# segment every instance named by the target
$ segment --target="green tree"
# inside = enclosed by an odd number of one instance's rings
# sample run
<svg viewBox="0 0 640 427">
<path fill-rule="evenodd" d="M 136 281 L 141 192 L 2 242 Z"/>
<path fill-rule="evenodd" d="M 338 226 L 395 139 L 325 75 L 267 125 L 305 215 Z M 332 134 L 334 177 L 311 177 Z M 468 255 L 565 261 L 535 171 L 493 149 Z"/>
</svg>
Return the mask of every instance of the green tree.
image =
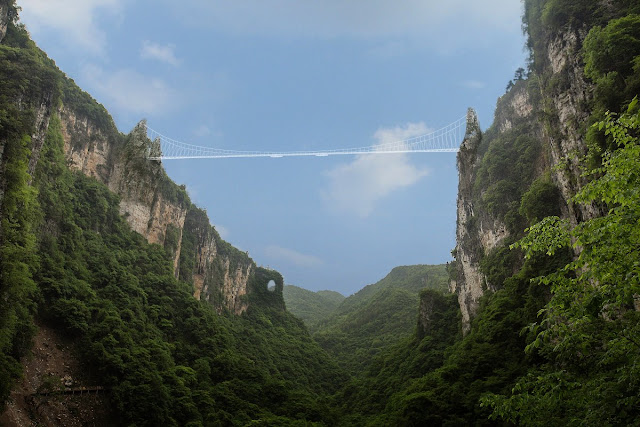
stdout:
<svg viewBox="0 0 640 427">
<path fill-rule="evenodd" d="M 553 297 L 543 310 L 541 323 L 529 326 L 538 336 L 526 349 L 544 356 L 548 364 L 520 379 L 510 396 L 488 395 L 482 402 L 494 408 L 493 416 L 528 425 L 546 425 L 550 419 L 558 423 L 569 423 L 580 420 L 590 425 L 603 421 L 616 425 L 629 425 L 640 418 L 640 303 L 640 164 L 640 111 L 636 97 L 623 115 L 607 114 L 605 120 L 595 125 L 611 138 L 617 150 L 604 153 L 602 166 L 589 173 L 594 179 L 573 197 L 576 203 L 602 203 L 610 208 L 607 215 L 586 221 L 574 227 L 557 217 L 548 217 L 528 229 L 528 235 L 514 245 L 523 249 L 527 258 L 543 253 L 550 255 L 570 245 L 578 255 L 575 259 L 553 273 L 536 279 L 539 283 L 550 286 Z"/>
</svg>

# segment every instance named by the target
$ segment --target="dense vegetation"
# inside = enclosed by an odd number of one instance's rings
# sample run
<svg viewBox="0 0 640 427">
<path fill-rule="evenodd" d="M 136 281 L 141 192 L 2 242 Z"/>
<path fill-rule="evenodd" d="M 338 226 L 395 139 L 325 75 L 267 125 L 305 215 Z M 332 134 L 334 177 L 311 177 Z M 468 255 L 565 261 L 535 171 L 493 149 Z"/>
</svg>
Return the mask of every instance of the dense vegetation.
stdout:
<svg viewBox="0 0 640 427">
<path fill-rule="evenodd" d="M 519 70 L 498 104 L 496 124 L 514 95 L 526 92 L 536 113 L 533 119 L 509 117 L 510 128 L 490 127 L 481 135 L 472 193 L 478 215 L 504 222 L 511 236 L 490 252 L 481 254 L 480 266 L 489 286 L 468 334 L 461 336 L 457 296 L 444 293 L 453 270 L 444 266 L 397 267 L 384 279 L 341 301 L 326 293 L 302 296 L 307 306 L 288 304 L 316 330 L 312 339 L 302 321 L 285 311 L 281 294 L 266 289 L 270 280 L 283 283 L 277 272 L 258 268 L 251 279 L 250 309 L 241 316 L 229 315 L 191 297 L 197 231 L 210 227 L 203 211 L 191 207 L 185 226 L 178 279 L 174 278 L 172 260 L 179 233 L 169 228 L 164 247 L 148 244 L 118 213 L 119 198 L 95 180 L 67 169 L 57 108 L 63 105 L 83 114 L 124 150 L 132 172 L 153 173 L 166 198 L 190 206 L 187 194 L 155 166 L 143 163 L 139 134 L 121 135 L 104 109 L 65 77 L 17 24 L 14 0 L 0 0 L 9 7 L 10 24 L 0 48 L 0 215 L 0 402 L 4 402 L 21 371 L 20 358 L 27 354 L 38 320 L 73 338 L 86 365 L 111 391 L 111 400 L 121 424 L 154 425 L 492 425 L 498 423 L 530 425 L 634 425 L 640 417 L 640 232 L 640 110 L 637 99 L 640 89 L 640 6 L 635 0 L 525 0 L 523 22 L 531 55 L 527 70 Z M 548 158 L 544 141 L 563 137 L 554 118 L 552 99 L 570 89 L 575 70 L 569 67 L 551 72 L 547 45 L 564 34 L 586 34 L 578 53 L 590 91 L 582 106 L 590 117 L 572 125 L 588 142 L 588 154 L 578 160 L 585 173 L 580 191 L 569 201 L 569 207 L 596 206 L 606 214 L 575 223 L 562 218 L 567 209 L 543 159 Z M 36 109 L 43 105 L 53 112 L 41 151 L 34 144 Z M 234 264 L 252 262 L 246 255 L 222 241 L 219 248 Z M 478 227 L 478 218 L 472 217 L 464 227 Z"/>
<path fill-rule="evenodd" d="M 328 290 L 315 292 L 291 285 L 285 285 L 283 295 L 287 310 L 302 320 L 308 328 L 312 329 L 316 324 L 330 315 L 339 305 L 345 298 L 343 295 L 337 292 Z"/>
<path fill-rule="evenodd" d="M 481 268 L 494 292 L 487 292 L 469 333 L 463 338 L 446 329 L 447 322 L 421 339 L 419 332 L 407 342 L 375 359 L 367 375 L 343 390 L 344 407 L 357 409 L 348 421 L 355 425 L 494 425 L 502 422 L 526 425 L 635 425 L 640 417 L 639 392 L 638 301 L 638 187 L 638 146 L 640 118 L 634 96 L 638 95 L 640 29 L 637 24 L 640 6 L 634 1 L 603 2 L 526 0 L 524 26 L 529 32 L 530 62 L 526 80 L 520 72 L 498 104 L 496 122 L 509 112 L 505 107 L 516 91 L 526 91 L 544 126 L 543 132 L 536 124 L 509 115 L 510 129 L 491 128 L 484 132 L 478 151 L 480 161 L 475 172 L 473 196 L 483 215 L 504 221 L 512 236 L 481 259 Z M 584 76 L 595 88 L 584 109 L 591 113 L 586 123 L 575 123 L 577 132 L 588 139 L 590 152 L 580 160 L 588 184 L 568 203 L 599 206 L 606 214 L 576 225 L 559 218 L 565 208 L 549 173 L 540 173 L 534 160 L 549 155 L 542 141 L 548 136 L 563 138 L 553 118 L 551 98 L 569 89 L 572 70 L 569 66 L 554 75 L 549 68 L 546 44 L 559 36 L 586 28 L 589 32 L 579 53 L 584 60 Z M 430 363 L 421 364 L 401 363 L 435 353 L 442 344 L 442 357 L 429 357 Z M 471 229 L 478 226 L 473 217 L 465 226 Z M 444 319 L 454 316 L 442 309 Z"/>
<path fill-rule="evenodd" d="M 357 376 L 365 369 L 374 357 L 415 332 L 416 321 L 418 313 L 419 293 L 424 288 L 435 289 L 442 293 L 448 290 L 447 273 L 444 265 L 431 266 L 427 265 L 396 267 L 384 278 L 377 283 L 367 286 L 344 300 L 330 316 L 318 323 L 314 330 L 314 339 L 346 369 Z"/>
<path fill-rule="evenodd" d="M 638 260 L 640 256 L 640 193 L 640 111 L 636 97 L 621 116 L 608 115 L 606 120 L 597 124 L 619 149 L 604 153 L 602 167 L 591 172 L 596 178 L 574 196 L 575 203 L 601 202 L 611 207 L 607 215 L 586 221 L 576 226 L 557 217 L 548 217 L 531 227 L 527 236 L 515 244 L 525 250 L 527 260 L 544 254 L 552 256 L 558 251 L 570 247 L 580 250 L 578 257 L 550 272 L 542 272 L 535 282 L 551 287 L 552 297 L 543 310 L 544 317 L 540 324 L 535 323 L 528 329 L 535 339 L 527 348 L 528 353 L 541 355 L 545 363 L 521 378 L 508 396 L 486 396 L 483 402 L 495 408 L 493 416 L 530 425 L 545 425 L 551 420 L 556 424 L 569 424 L 578 420 L 591 426 L 604 421 L 612 425 L 630 425 L 638 420 L 640 413 L 640 271 Z"/>
<path fill-rule="evenodd" d="M 34 172 L 29 173 L 35 110 L 45 98 L 54 111 L 61 105 L 98 117 L 105 127 L 112 122 L 88 95 L 72 96 L 66 91 L 73 86 L 28 39 L 25 30 L 11 24 L 5 44 L 0 45 L 1 69 L 0 116 L 3 157 L 0 251 L 0 399 L 3 403 L 21 370 L 20 357 L 26 353 L 35 329 L 34 319 L 52 326 L 76 341 L 78 355 L 110 391 L 111 402 L 122 424 L 159 425 L 246 424 L 259 421 L 265 424 L 287 424 L 296 419 L 331 424 L 334 416 L 322 399 L 336 390 L 343 374 L 311 338 L 302 323 L 284 310 L 280 295 L 267 290 L 267 283 L 280 275 L 269 270 L 257 270 L 250 285 L 253 290 L 251 309 L 243 316 L 219 316 L 211 305 L 193 299 L 191 284 L 176 280 L 167 248 L 148 244 L 143 237 L 132 231 L 119 213 L 119 198 L 100 183 L 66 168 L 59 117 L 53 113 Z M 126 147 L 137 136 L 111 135 Z M 15 103 L 22 96 L 21 109 Z"/>
</svg>

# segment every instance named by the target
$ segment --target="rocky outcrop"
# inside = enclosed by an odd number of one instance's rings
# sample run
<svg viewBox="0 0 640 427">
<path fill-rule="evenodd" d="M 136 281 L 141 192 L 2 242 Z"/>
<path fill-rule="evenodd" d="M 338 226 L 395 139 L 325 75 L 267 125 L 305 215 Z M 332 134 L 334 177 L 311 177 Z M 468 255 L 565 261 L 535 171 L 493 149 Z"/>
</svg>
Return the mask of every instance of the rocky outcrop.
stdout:
<svg viewBox="0 0 640 427">
<path fill-rule="evenodd" d="M 586 183 L 580 163 L 588 149 L 584 135 L 584 126 L 590 115 L 588 106 L 592 96 L 592 86 L 584 77 L 581 49 L 588 30 L 566 27 L 563 31 L 548 35 L 546 42 L 541 44 L 543 51 L 536 51 L 537 65 L 536 73 L 528 80 L 518 80 L 511 90 L 498 101 L 492 133 L 505 134 L 526 121 L 528 136 L 541 142 L 542 149 L 534 164 L 534 179 L 547 172 L 560 191 L 562 198 L 559 211 L 574 224 L 603 214 L 597 205 L 574 205 L 570 200 Z M 477 201 L 483 194 L 473 194 L 483 189 L 473 189 L 480 158 L 476 152 L 482 141 L 479 131 L 474 133 L 474 120 L 469 120 L 467 135 L 458 155 L 458 167 L 460 179 L 457 207 L 457 245 L 455 251 L 458 272 L 456 280 L 451 283 L 450 288 L 457 293 L 462 314 L 463 331 L 468 333 L 471 321 L 479 307 L 479 300 L 487 290 L 492 290 L 492 284 L 488 283 L 480 269 L 480 260 L 509 237 L 509 231 L 501 219 L 488 214 Z M 485 149 L 490 142 L 484 141 Z"/>
<path fill-rule="evenodd" d="M 457 279 L 450 283 L 450 291 L 457 293 L 462 319 L 462 328 L 464 333 L 469 331 L 471 320 L 479 310 L 479 300 L 490 286 L 480 268 L 480 262 L 483 256 L 499 245 L 509 234 L 506 227 L 501 221 L 486 214 L 481 207 L 477 207 L 474 195 L 474 185 L 477 171 L 481 158 L 478 153 L 478 149 L 482 141 L 482 135 L 476 114 L 470 108 L 467 117 L 467 125 L 466 134 L 457 157 L 457 165 L 459 176 L 459 182 L 457 204 L 457 218 L 455 255 L 457 268 Z M 532 110 L 522 105 L 522 97 L 515 98 L 514 105 L 525 114 Z M 505 119 L 498 123 L 499 128 L 510 128 L 510 121 Z"/>
<path fill-rule="evenodd" d="M 204 230 L 197 230 L 198 240 L 198 244 L 196 250 L 196 260 L 194 269 L 192 274 L 194 289 L 194 297 L 199 300 L 204 296 L 205 299 L 210 299 L 209 287 L 209 283 L 205 284 L 205 280 L 208 272 L 211 271 L 211 267 L 216 259 L 217 255 L 217 248 L 215 235 Z"/>
<path fill-rule="evenodd" d="M 214 228 L 210 225 L 206 212 L 194 207 L 188 211 L 183 231 L 184 251 L 181 255 L 186 266 L 193 262 L 193 268 L 181 268 L 180 275 L 181 279 L 193 282 L 194 297 L 199 300 L 208 301 L 220 311 L 225 310 L 235 314 L 240 314 L 247 310 L 248 304 L 246 296 L 249 292 L 249 282 L 256 267 L 253 261 L 247 254 L 238 250 L 222 240 Z"/>
<path fill-rule="evenodd" d="M 226 310 L 235 314 L 242 314 L 248 307 L 249 282 L 256 264 L 245 254 L 223 241 L 211 225 L 205 212 L 191 205 L 184 189 L 170 181 L 159 162 L 146 160 L 145 152 L 153 142 L 148 140 L 144 123 L 139 124 L 126 138 L 98 126 L 85 116 L 66 106 L 60 112 L 66 157 L 70 167 L 98 180 L 120 196 L 120 213 L 125 217 L 131 228 L 146 238 L 149 242 L 165 246 L 172 253 L 175 276 L 193 284 L 193 294 L 196 299 L 210 302 L 220 312 Z"/>
<path fill-rule="evenodd" d="M 223 304 L 232 312 L 236 314 L 240 314 L 247 310 L 248 306 L 248 301 L 244 297 L 248 292 L 248 282 L 254 266 L 250 264 L 245 266 L 241 265 L 237 265 L 232 271 L 231 266 L 231 262 L 228 258 L 223 261 L 224 275 L 222 286 Z"/>
<path fill-rule="evenodd" d="M 64 106 L 60 111 L 62 128 L 61 128 L 68 165 L 73 169 L 81 172 L 85 175 L 95 178 L 104 184 L 109 185 L 111 173 L 110 165 L 114 163 L 112 158 L 113 154 L 113 148 L 117 143 L 108 133 L 94 125 L 88 118 Z"/>
<path fill-rule="evenodd" d="M 581 128 L 591 114 L 587 106 L 592 94 L 592 86 L 585 80 L 581 51 L 582 45 L 587 33 L 586 29 L 569 29 L 548 39 L 546 50 L 547 67 L 543 74 L 543 86 L 548 88 L 545 92 L 546 98 L 551 106 L 548 121 L 550 125 L 545 133 L 554 168 L 552 170 L 553 177 L 568 207 L 568 217 L 574 223 L 601 215 L 601 211 L 597 206 L 590 204 L 573 205 L 569 200 L 586 183 L 580 164 L 580 158 L 586 154 L 588 149 Z"/>
<path fill-rule="evenodd" d="M 88 118 L 68 108 L 63 108 L 60 112 L 66 157 L 70 167 L 98 180 L 107 186 L 121 197 L 120 212 L 134 230 L 141 234 L 151 243 L 163 244 L 169 226 L 182 231 L 189 203 L 187 200 L 180 202 L 169 200 L 162 194 L 160 182 L 164 175 L 161 165 L 155 162 L 152 163 L 143 158 L 131 158 L 131 147 L 123 146 L 114 135 L 104 131 L 91 122 Z M 127 142 L 131 145 L 141 143 L 140 139 L 146 138 L 143 128 L 136 128 L 132 133 L 133 137 Z M 179 253 L 175 253 L 175 259 L 179 259 Z"/>
<path fill-rule="evenodd" d="M 454 253 L 456 260 L 457 278 L 450 283 L 450 291 L 457 293 L 462 319 L 462 329 L 465 334 L 470 330 L 471 321 L 478 311 L 480 299 L 487 291 L 495 291 L 500 284 L 489 283 L 479 267 L 483 257 L 502 244 L 510 235 L 509 229 L 502 219 L 488 213 L 480 202 L 481 194 L 475 194 L 480 190 L 475 188 L 478 170 L 488 141 L 484 141 L 475 112 L 469 109 L 466 134 L 457 157 L 457 165 L 459 176 L 457 207 L 456 247 Z M 493 127 L 494 135 L 496 130 L 498 135 L 510 131 L 515 125 L 531 119 L 534 110 L 526 82 L 520 81 L 498 101 Z M 536 170 L 541 173 L 546 167 L 543 155 L 537 161 Z M 481 144 L 485 144 L 484 151 L 480 153 Z"/>
<path fill-rule="evenodd" d="M 67 161 L 70 167 L 103 183 L 120 196 L 120 213 L 125 217 L 131 228 L 151 242 L 170 248 L 176 277 L 193 283 L 193 294 L 196 299 L 210 302 L 219 312 L 226 310 L 235 314 L 242 314 L 248 307 L 249 281 L 256 264 L 247 256 L 222 240 L 210 224 L 206 213 L 192 206 L 184 190 L 169 180 L 159 162 L 148 161 L 144 154 L 150 142 L 146 136 L 144 123 L 139 124 L 128 137 L 124 138 L 120 134 L 96 125 L 90 118 L 66 106 L 59 111 Z M 220 252 L 221 243 L 226 248 Z"/>
<path fill-rule="evenodd" d="M 501 133 L 511 129 L 514 121 L 529 116 L 533 111 L 533 106 L 531 102 L 529 92 L 521 86 L 516 86 L 512 92 L 508 94 L 509 98 L 506 108 L 503 107 L 496 118 L 496 123 Z"/>
<path fill-rule="evenodd" d="M 3 40 L 7 30 L 9 17 L 8 18 L 9 6 L 3 3 L 0 3 L 0 43 Z"/>
<path fill-rule="evenodd" d="M 465 137 L 461 145 L 457 158 L 457 165 L 459 177 L 459 182 L 457 204 L 457 218 L 456 237 L 457 245 L 455 250 L 458 272 L 456 281 L 451 282 L 449 289 L 457 294 L 462 315 L 463 331 L 468 331 L 471 317 L 476 313 L 479 306 L 479 299 L 483 294 L 485 286 L 484 276 L 479 271 L 480 254 L 478 250 L 473 196 L 473 186 L 479 159 L 477 151 L 482 138 L 477 116 L 473 110 L 469 109 L 467 116 L 467 125 Z"/>
<path fill-rule="evenodd" d="M 32 177 L 39 158 L 42 147 L 43 147 L 51 116 L 52 102 L 53 93 L 48 93 L 41 101 L 39 107 L 35 110 L 34 131 L 31 140 L 31 154 L 28 167 L 28 172 Z"/>
</svg>

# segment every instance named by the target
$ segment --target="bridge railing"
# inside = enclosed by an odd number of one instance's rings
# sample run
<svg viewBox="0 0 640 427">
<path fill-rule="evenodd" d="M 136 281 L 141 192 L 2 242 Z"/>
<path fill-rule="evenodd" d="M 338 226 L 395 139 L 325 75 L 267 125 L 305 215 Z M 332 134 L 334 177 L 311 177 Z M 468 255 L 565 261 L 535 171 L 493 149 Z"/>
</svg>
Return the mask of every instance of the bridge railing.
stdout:
<svg viewBox="0 0 640 427">
<path fill-rule="evenodd" d="M 464 138 L 469 119 L 467 115 L 435 131 L 423 135 L 392 142 L 360 147 L 323 150 L 293 151 L 247 151 L 224 149 L 189 144 L 168 137 L 146 126 L 147 136 L 153 141 L 158 141 L 154 144 L 155 148 L 147 157 L 151 160 L 160 160 L 206 158 L 229 158 L 270 157 L 274 158 L 310 156 L 321 157 L 340 155 L 380 154 L 431 152 L 457 152 Z"/>
</svg>

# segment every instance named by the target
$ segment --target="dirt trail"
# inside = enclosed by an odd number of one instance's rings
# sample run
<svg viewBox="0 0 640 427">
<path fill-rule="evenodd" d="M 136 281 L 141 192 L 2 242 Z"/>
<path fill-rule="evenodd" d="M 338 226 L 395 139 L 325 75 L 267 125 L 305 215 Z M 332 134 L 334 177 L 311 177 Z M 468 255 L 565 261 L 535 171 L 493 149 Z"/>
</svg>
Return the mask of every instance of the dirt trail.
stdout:
<svg viewBox="0 0 640 427">
<path fill-rule="evenodd" d="M 74 343 L 70 340 L 62 337 L 51 328 L 38 324 L 38 331 L 34 339 L 32 354 L 23 359 L 24 375 L 22 380 L 13 390 L 5 412 L 0 415 L 0 426 L 67 426 L 71 427 L 82 426 L 111 426 L 117 424 L 112 415 L 108 394 L 59 394 L 39 395 L 35 393 L 69 387 L 98 386 L 96 382 L 83 367 L 74 350 Z"/>
</svg>

